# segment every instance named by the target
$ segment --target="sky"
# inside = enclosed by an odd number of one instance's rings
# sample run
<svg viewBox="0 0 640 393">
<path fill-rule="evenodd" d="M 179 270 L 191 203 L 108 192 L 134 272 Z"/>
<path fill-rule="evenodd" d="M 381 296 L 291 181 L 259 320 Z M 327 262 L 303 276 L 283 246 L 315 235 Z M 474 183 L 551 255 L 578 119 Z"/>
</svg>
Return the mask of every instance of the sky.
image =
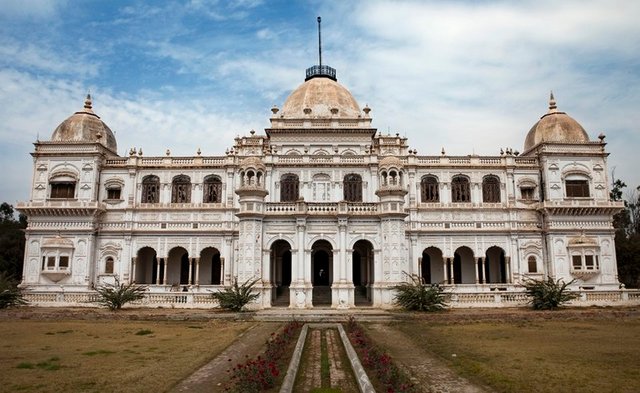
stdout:
<svg viewBox="0 0 640 393">
<path fill-rule="evenodd" d="M 578 121 L 594 141 L 601 132 L 606 135 L 609 171 L 632 187 L 640 185 L 640 12 L 640 0 L 495 1 L 331 1 L 193 0 L 189 1 L 3 0 L 0 10 L 0 200 L 12 203 L 28 200 L 33 168 L 33 141 L 47 140 L 61 122 L 81 108 L 87 91 L 93 96 L 93 109 L 116 134 L 119 154 L 125 156 L 131 147 L 142 148 L 145 156 L 162 156 L 168 147 L 173 155 L 194 155 L 199 147 L 204 155 L 223 155 L 235 137 L 253 129 L 263 134 L 273 105 L 281 107 L 289 93 L 303 82 L 305 69 L 317 63 L 317 15 L 322 17 L 323 62 L 337 69 L 338 81 L 350 90 L 361 107 L 372 107 L 373 126 L 384 132 L 406 136 L 419 155 L 439 155 L 443 147 L 448 155 L 497 155 L 502 147 L 521 151 L 528 130 L 547 111 L 549 93 L 552 89 L 560 109 Z"/>
</svg>

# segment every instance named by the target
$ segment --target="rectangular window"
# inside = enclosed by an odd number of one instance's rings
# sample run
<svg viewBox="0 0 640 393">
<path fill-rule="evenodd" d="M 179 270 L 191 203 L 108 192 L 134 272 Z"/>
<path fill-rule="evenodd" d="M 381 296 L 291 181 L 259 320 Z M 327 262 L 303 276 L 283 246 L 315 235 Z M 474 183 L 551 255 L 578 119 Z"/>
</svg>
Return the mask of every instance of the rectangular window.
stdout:
<svg viewBox="0 0 640 393">
<path fill-rule="evenodd" d="M 566 196 L 569 198 L 578 198 L 589 197 L 589 184 L 587 180 L 566 180 L 565 187 L 566 185 Z"/>
<path fill-rule="evenodd" d="M 585 255 L 585 268 L 588 270 L 594 270 L 595 265 L 594 264 L 594 259 L 593 255 Z"/>
<path fill-rule="evenodd" d="M 67 256 L 60 256 L 59 263 L 59 268 L 65 268 L 65 269 L 69 267 L 69 257 Z"/>
<path fill-rule="evenodd" d="M 51 183 L 51 191 L 50 198 L 55 199 L 73 199 L 75 196 L 75 183 L 65 182 L 61 182 L 59 183 Z"/>
<path fill-rule="evenodd" d="M 114 200 L 119 200 L 121 197 L 121 189 L 117 188 L 113 188 L 115 189 L 108 189 L 107 192 L 107 199 Z"/>
<path fill-rule="evenodd" d="M 55 267 L 56 258 L 53 256 L 49 256 L 47 259 L 47 268 L 50 269 L 54 269 Z"/>
<path fill-rule="evenodd" d="M 572 257 L 573 269 L 576 270 L 582 270 L 582 257 L 579 255 L 573 255 Z"/>
<path fill-rule="evenodd" d="M 534 200 L 535 198 L 534 191 L 536 190 L 533 188 L 521 188 L 521 196 L 523 200 Z"/>
</svg>

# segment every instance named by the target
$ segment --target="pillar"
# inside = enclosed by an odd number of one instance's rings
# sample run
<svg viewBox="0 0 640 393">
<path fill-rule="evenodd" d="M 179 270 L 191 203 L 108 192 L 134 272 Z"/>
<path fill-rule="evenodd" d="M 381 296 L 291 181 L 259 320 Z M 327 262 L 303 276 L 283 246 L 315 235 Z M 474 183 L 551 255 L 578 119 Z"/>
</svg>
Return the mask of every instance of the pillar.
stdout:
<svg viewBox="0 0 640 393">
<path fill-rule="evenodd" d="M 137 257 L 133 257 L 131 258 L 132 262 L 132 267 L 131 282 L 136 282 L 136 275 L 137 261 Z"/>
<path fill-rule="evenodd" d="M 157 262 L 156 271 L 156 282 L 152 283 L 157 285 L 160 284 L 161 284 L 160 279 L 161 278 L 162 264 L 164 263 L 164 259 L 162 258 L 158 258 L 156 257 Z"/>
<path fill-rule="evenodd" d="M 479 266 L 481 262 L 480 261 L 481 258 L 476 257 L 475 260 L 475 283 L 478 284 L 480 283 L 479 278 Z"/>
<path fill-rule="evenodd" d="M 510 263 L 511 257 L 507 256 L 505 256 L 505 273 L 506 283 L 512 283 L 513 281 L 511 275 L 511 265 Z"/>
<path fill-rule="evenodd" d="M 163 266 L 164 275 L 162 284 L 165 285 L 167 285 L 167 279 L 168 275 L 167 273 L 168 257 L 166 258 L 161 258 L 161 262 Z"/>
<path fill-rule="evenodd" d="M 487 273 L 486 266 L 486 257 L 484 258 L 482 258 L 482 284 L 484 284 L 488 283 L 487 276 L 486 271 Z"/>
<path fill-rule="evenodd" d="M 198 258 L 195 258 L 195 285 L 198 286 L 199 286 L 200 270 L 200 257 L 196 257 Z M 223 278 L 221 275 L 221 280 L 222 282 Z"/>
<path fill-rule="evenodd" d="M 193 281 L 192 279 L 193 277 L 193 272 L 194 258 L 190 258 L 189 261 L 188 281 L 188 285 L 192 285 Z"/>
</svg>

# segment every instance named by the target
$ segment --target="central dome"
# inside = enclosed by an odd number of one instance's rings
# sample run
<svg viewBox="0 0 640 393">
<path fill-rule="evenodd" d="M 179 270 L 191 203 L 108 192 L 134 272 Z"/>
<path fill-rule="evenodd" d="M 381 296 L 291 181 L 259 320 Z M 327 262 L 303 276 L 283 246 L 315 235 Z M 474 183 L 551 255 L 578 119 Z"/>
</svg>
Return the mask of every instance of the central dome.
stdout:
<svg viewBox="0 0 640 393">
<path fill-rule="evenodd" d="M 314 77 L 304 82 L 289 95 L 283 106 L 281 114 L 282 118 L 301 118 L 310 117 L 319 118 L 323 117 L 354 118 L 358 118 L 361 114 L 359 106 L 356 100 L 348 90 L 337 82 L 327 77 Z"/>
</svg>

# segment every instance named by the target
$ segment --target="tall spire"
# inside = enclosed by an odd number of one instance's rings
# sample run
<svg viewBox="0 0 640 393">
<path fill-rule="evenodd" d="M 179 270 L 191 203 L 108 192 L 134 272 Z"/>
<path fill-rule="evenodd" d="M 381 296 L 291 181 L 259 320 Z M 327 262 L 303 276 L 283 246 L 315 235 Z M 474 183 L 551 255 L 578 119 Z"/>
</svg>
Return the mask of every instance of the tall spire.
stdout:
<svg viewBox="0 0 640 393">
<path fill-rule="evenodd" d="M 318 29 L 318 46 L 319 64 L 311 67 L 307 68 L 305 81 L 309 80 L 316 77 L 325 77 L 336 81 L 336 70 L 330 66 L 322 64 L 322 52 L 321 29 L 321 17 L 319 16 L 317 17 Z"/>
</svg>

